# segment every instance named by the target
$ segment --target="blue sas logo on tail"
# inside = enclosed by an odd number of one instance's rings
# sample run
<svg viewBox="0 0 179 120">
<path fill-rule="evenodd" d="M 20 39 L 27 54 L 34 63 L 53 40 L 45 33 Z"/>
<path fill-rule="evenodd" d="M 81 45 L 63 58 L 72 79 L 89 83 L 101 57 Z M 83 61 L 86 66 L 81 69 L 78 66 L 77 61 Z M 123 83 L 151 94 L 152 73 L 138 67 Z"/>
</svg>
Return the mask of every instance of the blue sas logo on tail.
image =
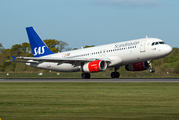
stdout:
<svg viewBox="0 0 179 120">
<path fill-rule="evenodd" d="M 41 47 L 37 47 L 39 48 L 35 47 L 34 49 L 34 53 L 33 56 L 39 55 L 43 55 L 45 53 L 45 49 L 43 49 L 47 46 L 43 46 Z"/>
</svg>

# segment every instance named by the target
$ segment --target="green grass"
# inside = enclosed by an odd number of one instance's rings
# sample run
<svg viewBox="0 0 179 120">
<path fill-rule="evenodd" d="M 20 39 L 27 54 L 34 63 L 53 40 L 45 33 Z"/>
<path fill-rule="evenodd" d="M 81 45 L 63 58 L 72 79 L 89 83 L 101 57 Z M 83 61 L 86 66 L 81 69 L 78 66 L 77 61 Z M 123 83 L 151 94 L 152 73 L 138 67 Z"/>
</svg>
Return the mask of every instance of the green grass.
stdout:
<svg viewBox="0 0 179 120">
<path fill-rule="evenodd" d="M 9 75 L 6 74 L 8 73 L 0 73 L 0 78 L 81 78 L 81 73 L 83 72 L 76 72 L 70 73 L 60 72 L 58 76 L 56 72 L 43 72 L 42 71 L 43 75 L 37 75 L 41 72 L 37 73 L 9 73 Z M 149 71 L 135 72 L 129 72 L 125 71 L 127 72 L 120 72 L 121 75 L 120 78 L 179 78 L 179 75 L 174 73 L 167 74 L 163 72 L 163 73 L 158 72 L 152 73 L 147 72 Z M 91 78 L 111 78 L 110 75 L 112 71 L 108 70 L 105 71 L 96 73 L 91 73 Z"/>
<path fill-rule="evenodd" d="M 179 120 L 179 83 L 0 83 L 0 117 L 3 120 L 10 120 L 8 119 L 19 120 L 52 119 L 57 119 L 64 120 L 68 119 L 73 120 L 116 120 L 120 119 L 143 120 Z"/>
</svg>

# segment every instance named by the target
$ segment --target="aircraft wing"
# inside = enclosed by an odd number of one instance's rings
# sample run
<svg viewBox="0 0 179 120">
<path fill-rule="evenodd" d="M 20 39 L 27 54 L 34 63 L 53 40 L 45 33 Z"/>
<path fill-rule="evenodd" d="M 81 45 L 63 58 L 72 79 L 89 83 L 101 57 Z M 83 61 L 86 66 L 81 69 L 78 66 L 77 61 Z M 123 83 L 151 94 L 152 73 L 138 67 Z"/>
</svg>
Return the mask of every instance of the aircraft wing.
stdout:
<svg viewBox="0 0 179 120">
<path fill-rule="evenodd" d="M 9 62 L 16 62 L 31 63 L 36 63 L 47 62 L 51 62 L 66 63 L 81 62 L 88 62 L 98 60 L 100 59 L 94 58 L 68 58 L 54 57 L 17 57 L 11 56 L 13 57 L 13 61 L 6 61 Z M 29 60 L 33 60 L 31 61 L 15 61 L 15 59 L 20 59 Z M 108 62 L 111 60 L 107 58 L 104 58 L 99 60 L 103 60 L 107 62 Z"/>
<path fill-rule="evenodd" d="M 13 62 L 26 63 L 40 63 L 37 61 L 16 61 L 10 60 L 6 60 L 6 62 Z"/>
</svg>

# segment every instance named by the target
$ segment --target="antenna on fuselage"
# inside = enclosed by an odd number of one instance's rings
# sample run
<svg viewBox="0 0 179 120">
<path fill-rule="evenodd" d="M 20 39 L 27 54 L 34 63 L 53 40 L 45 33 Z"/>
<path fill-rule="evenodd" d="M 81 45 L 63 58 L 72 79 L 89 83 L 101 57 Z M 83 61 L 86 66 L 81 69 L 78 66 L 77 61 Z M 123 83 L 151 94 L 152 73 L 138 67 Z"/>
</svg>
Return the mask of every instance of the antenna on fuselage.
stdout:
<svg viewBox="0 0 179 120">
<path fill-rule="evenodd" d="M 147 38 L 148 38 L 147 34 L 146 37 Z"/>
</svg>

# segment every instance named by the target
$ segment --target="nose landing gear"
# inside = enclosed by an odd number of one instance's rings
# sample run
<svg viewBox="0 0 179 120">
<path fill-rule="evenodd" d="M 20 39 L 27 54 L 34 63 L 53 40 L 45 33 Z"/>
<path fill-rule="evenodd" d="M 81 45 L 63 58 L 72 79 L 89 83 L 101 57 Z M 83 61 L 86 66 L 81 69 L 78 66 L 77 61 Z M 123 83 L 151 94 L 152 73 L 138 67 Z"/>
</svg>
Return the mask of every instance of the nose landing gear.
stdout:
<svg viewBox="0 0 179 120">
<path fill-rule="evenodd" d="M 150 61 L 150 67 L 149 71 L 150 73 L 154 73 L 155 71 L 154 67 L 153 69 L 152 66 L 152 61 Z"/>
<path fill-rule="evenodd" d="M 149 71 L 150 73 L 154 73 L 155 71 L 155 69 L 154 68 L 150 68 Z"/>
</svg>

